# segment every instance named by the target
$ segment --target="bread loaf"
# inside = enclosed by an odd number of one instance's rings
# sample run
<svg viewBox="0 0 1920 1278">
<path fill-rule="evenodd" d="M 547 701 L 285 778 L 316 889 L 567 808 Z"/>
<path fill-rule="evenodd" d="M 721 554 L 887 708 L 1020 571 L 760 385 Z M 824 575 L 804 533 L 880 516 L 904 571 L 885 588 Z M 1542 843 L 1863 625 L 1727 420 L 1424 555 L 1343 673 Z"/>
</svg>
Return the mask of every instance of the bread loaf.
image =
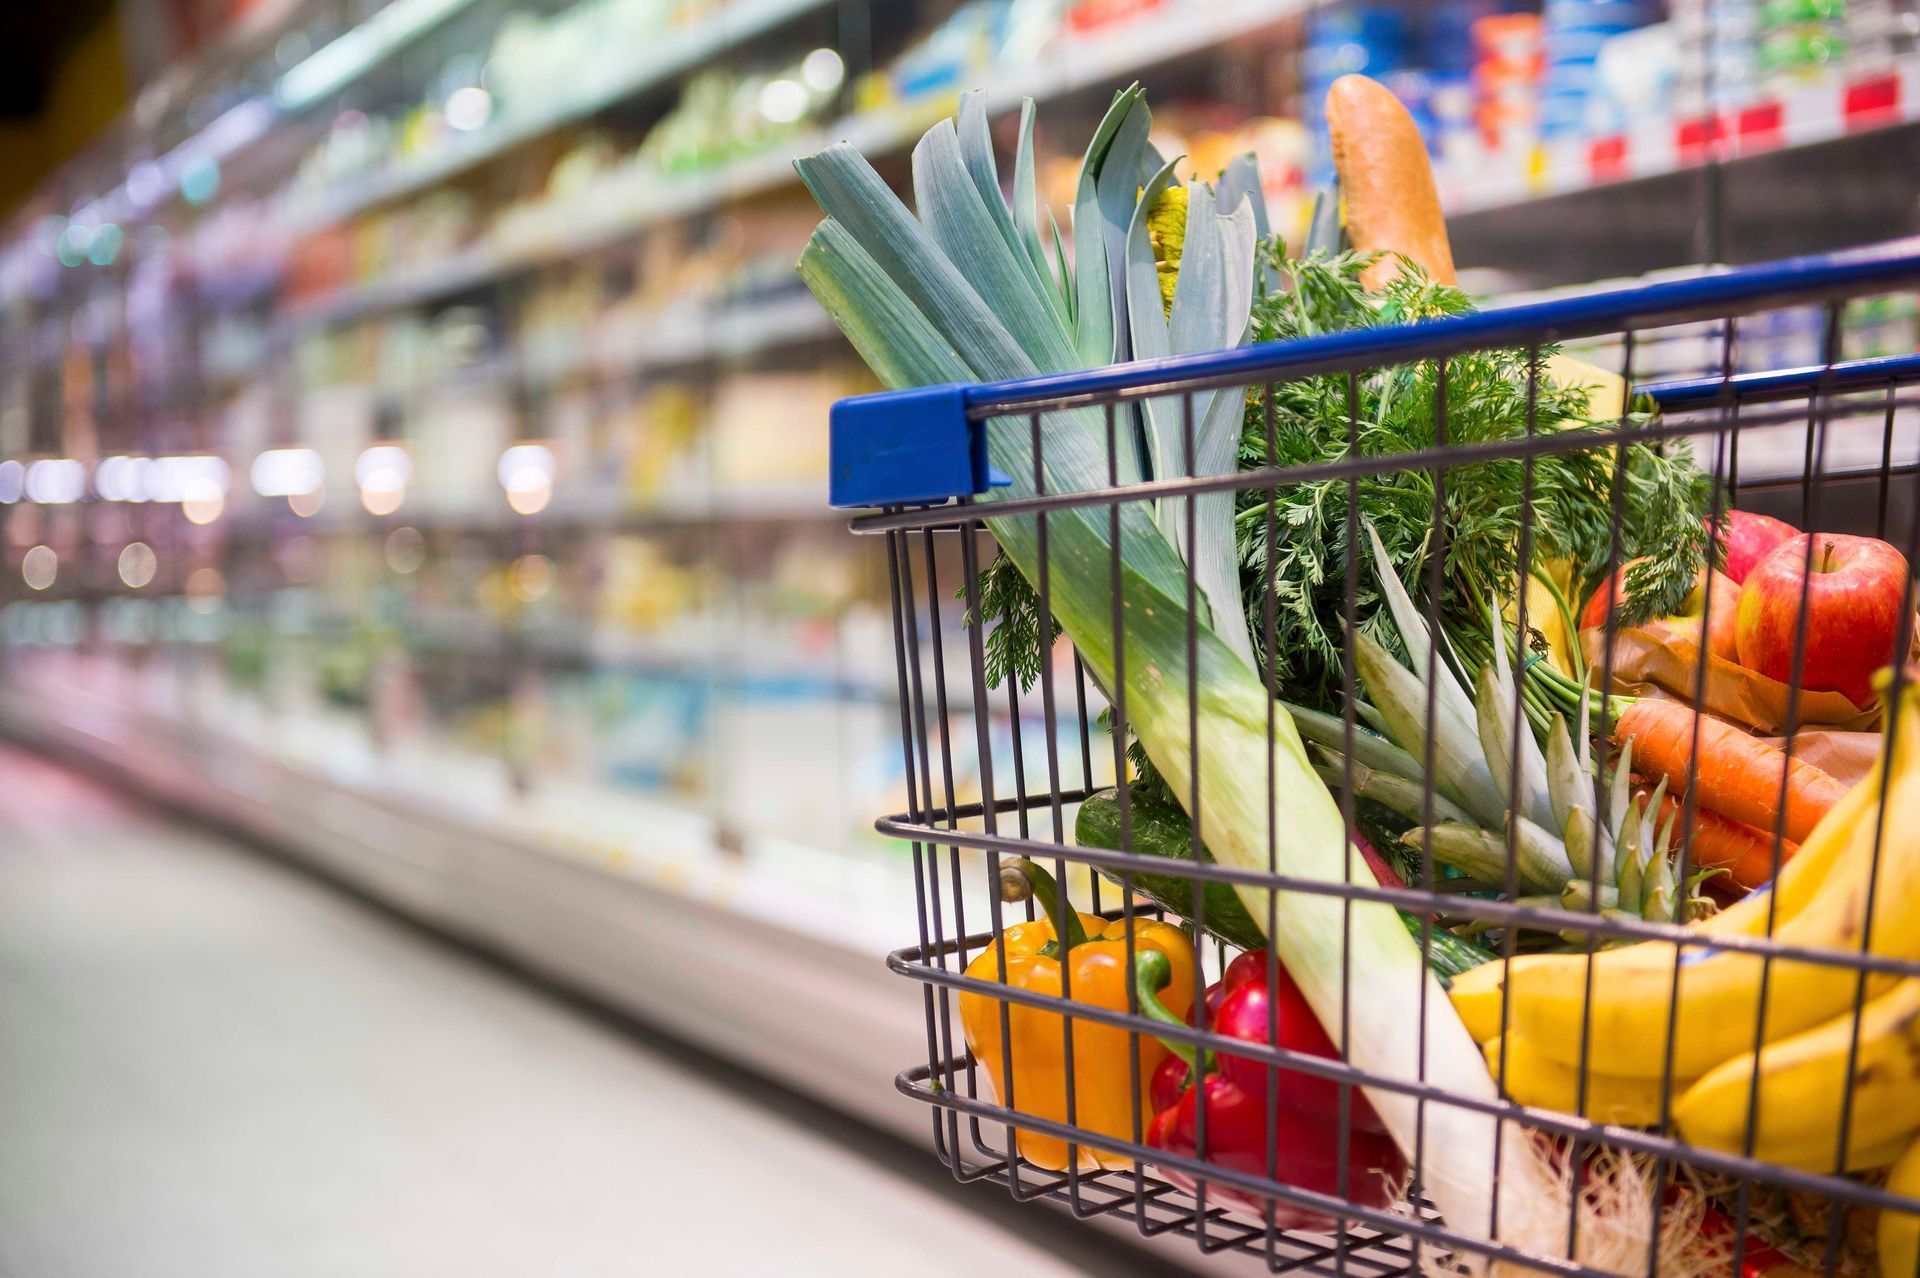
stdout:
<svg viewBox="0 0 1920 1278">
<path fill-rule="evenodd" d="M 1439 283 L 1454 284 L 1457 278 L 1427 149 L 1409 112 L 1387 88 L 1363 75 L 1349 74 L 1336 80 L 1329 91 L 1326 111 L 1350 241 L 1357 250 L 1403 254 Z M 1362 281 L 1375 290 L 1401 274 L 1401 262 L 1386 256 L 1369 269 Z"/>
</svg>

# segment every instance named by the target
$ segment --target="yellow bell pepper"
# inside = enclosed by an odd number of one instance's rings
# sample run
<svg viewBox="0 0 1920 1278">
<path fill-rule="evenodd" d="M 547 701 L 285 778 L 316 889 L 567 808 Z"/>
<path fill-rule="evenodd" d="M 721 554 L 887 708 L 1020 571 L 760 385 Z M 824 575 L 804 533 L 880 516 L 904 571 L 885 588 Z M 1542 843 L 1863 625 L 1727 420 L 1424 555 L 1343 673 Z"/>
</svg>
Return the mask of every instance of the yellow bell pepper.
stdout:
<svg viewBox="0 0 1920 1278">
<path fill-rule="evenodd" d="M 1136 1103 L 1127 1029 L 1072 1017 L 1074 1114 L 1069 1120 L 1064 1021 L 1062 1014 L 969 991 L 959 994 L 960 1016 L 968 1046 L 987 1073 L 1001 1102 L 1017 1111 L 1132 1142 L 1152 1119 L 1147 1084 L 1168 1050 L 1148 1032 L 1137 1035 L 1140 1085 Z M 1007 985 L 1038 995 L 1061 997 L 1063 954 L 1069 969 L 1072 1002 L 1126 1012 L 1135 977 L 1127 959 L 1127 922 L 1072 911 L 1046 872 L 1026 861 L 1017 865 L 1047 917 L 1010 926 L 967 965 L 966 976 L 995 983 L 1000 981 L 1000 954 L 1005 951 Z M 1195 954 L 1184 932 L 1170 924 L 1138 918 L 1132 922 L 1134 951 L 1158 950 L 1173 967 L 1161 1002 L 1182 1019 L 1192 1006 Z M 1018 1151 L 1028 1161 L 1049 1171 L 1067 1168 L 1067 1141 L 1022 1128 L 1018 1133 Z M 1080 1145 L 1078 1166 L 1086 1170 L 1131 1166 L 1132 1159 Z M 1011 1053 L 1003 1051 L 1001 1007 L 1007 1007 Z M 1056 943 L 1056 918 L 1066 923 L 1067 944 Z M 1005 1076 L 1009 1055 L 1014 1078 L 1010 1094 Z"/>
</svg>

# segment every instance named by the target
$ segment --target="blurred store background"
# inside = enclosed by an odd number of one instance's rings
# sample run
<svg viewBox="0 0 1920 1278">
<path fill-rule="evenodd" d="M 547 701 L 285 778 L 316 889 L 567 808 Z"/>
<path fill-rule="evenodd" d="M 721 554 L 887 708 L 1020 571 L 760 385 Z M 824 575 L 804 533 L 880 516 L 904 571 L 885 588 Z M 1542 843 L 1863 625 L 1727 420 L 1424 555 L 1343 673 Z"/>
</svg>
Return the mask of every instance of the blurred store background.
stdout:
<svg viewBox="0 0 1920 1278">
<path fill-rule="evenodd" d="M 1042 101 L 1040 195 L 1063 209 L 1086 135 L 1116 87 L 1147 83 L 1163 150 L 1207 173 L 1245 149 L 1258 153 L 1273 225 L 1298 235 L 1330 170 L 1319 106 L 1328 82 L 1349 70 L 1378 76 L 1411 106 L 1435 154 L 1464 285 L 1487 302 L 1884 239 L 1920 229 L 1920 12 L 1907 0 L 459 0 L 78 0 L 7 5 L 0 23 L 0 443 L 0 727 L 18 741 L 284 850 L 386 905 L 867 1121 L 922 1138 L 925 1117 L 892 1092 L 893 1073 L 928 1052 L 919 996 L 880 962 L 912 937 L 913 860 L 872 830 L 875 815 L 905 808 L 901 693 L 924 673 L 896 665 L 889 578 L 952 568 L 894 561 L 825 505 L 828 405 L 872 383 L 791 269 L 817 215 L 790 167 L 794 155 L 845 138 L 903 182 L 907 148 L 967 88 L 984 87 L 1004 129 L 1023 96 Z M 1916 304 L 1905 294 L 1851 306 L 1848 356 L 1916 348 Z M 1045 759 L 1039 708 L 1010 705 L 953 750 L 952 794 L 978 794 L 965 765 L 979 739 Z M 1741 363 L 1774 369 L 1818 361 L 1820 315 L 1812 311 L 1741 338 Z M 1711 371 L 1722 344 L 1704 328 L 1668 330 L 1634 354 L 1642 375 Z"/>
</svg>

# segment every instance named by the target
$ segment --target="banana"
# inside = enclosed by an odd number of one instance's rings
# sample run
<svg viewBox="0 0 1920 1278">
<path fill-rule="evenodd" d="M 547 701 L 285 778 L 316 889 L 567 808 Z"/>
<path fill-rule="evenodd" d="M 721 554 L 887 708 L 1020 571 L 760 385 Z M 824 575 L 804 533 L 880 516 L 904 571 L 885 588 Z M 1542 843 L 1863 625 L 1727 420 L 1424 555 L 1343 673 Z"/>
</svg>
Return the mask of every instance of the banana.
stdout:
<svg viewBox="0 0 1920 1278">
<path fill-rule="evenodd" d="M 1877 1247 L 1882 1278 L 1914 1278 L 1920 1271 L 1920 1215 L 1908 1212 L 1882 1209 L 1877 1226 Z M 1886 1184 L 1888 1191 L 1914 1199 L 1920 1199 L 1920 1138 L 1916 1138 L 1894 1163 Z"/>
<path fill-rule="evenodd" d="M 1910 1132 L 1871 1143 L 1863 1143 L 1850 1137 L 1846 1163 L 1841 1170 L 1849 1175 L 1888 1167 L 1902 1155 L 1915 1134 Z M 1774 1165 L 1798 1168 L 1825 1174 L 1834 1172 L 1835 1141 L 1831 1136 L 1813 1146 L 1783 1146 L 1769 1153 L 1756 1152 L 1754 1157 Z"/>
<path fill-rule="evenodd" d="M 1879 768 L 1874 768 L 1869 778 L 1851 790 L 1818 830 L 1784 868 L 1776 885 L 1758 890 L 1693 927 L 1694 932 L 1709 936 L 1763 936 L 1768 926 L 1770 895 L 1775 929 L 1797 916 L 1823 885 L 1851 841 L 1845 836 L 1863 819 L 1872 817 L 1879 797 Z M 1500 1034 L 1507 962 L 1497 959 L 1454 977 L 1449 992 L 1454 1008 L 1476 1042 L 1484 1043 Z M 1673 959 L 1671 946 L 1636 946 L 1604 953 L 1607 961 L 1625 966 L 1631 953 L 1650 961 L 1662 979 L 1671 981 Z M 1576 974 L 1584 977 L 1584 956 L 1552 955 L 1520 955 L 1510 961 L 1515 974 L 1535 968 L 1575 965 Z M 1577 1053 L 1577 1031 L 1573 1050 Z"/>
<path fill-rule="evenodd" d="M 1752 1049 L 1758 1027 L 1762 1041 L 1773 1041 L 1817 1024 L 1850 1007 L 1856 990 L 1855 973 L 1842 966 L 1793 961 L 1707 947 L 1687 950 L 1678 957 L 1678 1007 L 1672 1044 L 1666 1032 L 1675 986 L 1676 947 L 1655 941 L 1601 952 L 1589 960 L 1584 956 L 1557 956 L 1509 975 L 1510 1029 L 1564 1064 L 1576 1065 L 1583 1041 L 1589 1045 L 1588 1069 L 1655 1079 L 1669 1067 L 1677 1076 L 1698 1076 Z M 1859 950 L 1865 928 L 1865 904 L 1877 854 L 1876 906 L 1868 949 L 1879 955 L 1920 958 L 1920 743 L 1920 694 L 1910 687 L 1898 708 L 1883 824 L 1874 808 L 1844 802 L 1822 819 L 1789 870 L 1811 854 L 1814 868 L 1825 866 L 1824 882 L 1773 934 L 1783 944 L 1842 951 Z M 1797 897 L 1806 887 L 1796 878 L 1776 890 Z M 1763 970 L 1768 972 L 1763 1025 L 1760 995 Z M 1827 846 L 1836 837 L 1846 841 L 1842 850 Z M 1734 921 L 1750 927 L 1750 910 Z"/>
<path fill-rule="evenodd" d="M 1521 955 L 1508 960 L 1495 960 L 1471 969 L 1452 978 L 1448 993 L 1455 1009 L 1473 1039 L 1483 1045 L 1501 1035 L 1503 986 L 1509 963 L 1516 969 L 1543 956 Z"/>
<path fill-rule="evenodd" d="M 1851 1086 L 1853 1099 L 1848 1123 L 1849 1149 L 1858 1150 L 1905 1137 L 1920 1127 L 1920 978 L 1908 978 L 1855 1013 L 1851 1010 L 1810 1030 L 1770 1044 L 1761 1051 L 1724 1062 L 1687 1090 L 1673 1108 L 1679 1133 L 1693 1144 L 1734 1153 L 1744 1150 L 1752 1089 L 1759 1086 L 1753 1156 L 1773 1163 L 1814 1171 L 1831 1171 L 1849 1078 L 1848 1065 L 1857 1020 L 1859 1039 Z"/>
<path fill-rule="evenodd" d="M 1889 1168 L 1906 1152 L 1917 1133 L 1905 1133 L 1900 1136 L 1865 1148 L 1856 1146 L 1850 1149 L 1848 1163 L 1844 1170 L 1849 1173 L 1858 1173 Z M 1832 1152 L 1829 1148 L 1827 1166 L 1821 1170 L 1830 1170 Z"/>
<path fill-rule="evenodd" d="M 1654 1126 L 1661 1118 L 1661 1080 L 1587 1072 L 1585 1106 L 1576 1110 L 1579 1094 L 1579 1071 L 1543 1055 L 1526 1040 L 1512 1035 L 1496 1038 L 1482 1045 L 1488 1065 L 1497 1080 L 1501 1078 L 1501 1050 L 1504 1042 L 1506 1052 L 1504 1090 L 1508 1097 L 1520 1104 L 1580 1115 L 1594 1121 L 1633 1126 Z M 1675 1101 L 1689 1087 L 1689 1080 L 1675 1079 L 1671 1094 Z"/>
</svg>

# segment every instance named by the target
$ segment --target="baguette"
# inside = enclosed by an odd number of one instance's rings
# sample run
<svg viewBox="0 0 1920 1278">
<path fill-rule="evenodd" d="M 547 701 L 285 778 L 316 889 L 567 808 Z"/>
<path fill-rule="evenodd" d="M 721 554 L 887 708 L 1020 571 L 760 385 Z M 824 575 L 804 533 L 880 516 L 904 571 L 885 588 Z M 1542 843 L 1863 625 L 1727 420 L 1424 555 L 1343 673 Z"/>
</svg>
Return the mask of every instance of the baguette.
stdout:
<svg viewBox="0 0 1920 1278">
<path fill-rule="evenodd" d="M 1349 74 L 1338 78 L 1329 90 L 1326 110 L 1335 164 L 1339 175 L 1349 238 L 1357 250 L 1400 254 L 1423 269 L 1436 282 L 1451 285 L 1458 281 L 1427 149 L 1409 112 L 1388 89 L 1363 75 Z M 1379 289 L 1402 273 L 1401 261 L 1389 255 L 1376 262 L 1362 277 L 1368 288 Z"/>
<path fill-rule="evenodd" d="M 1349 238 L 1356 250 L 1399 254 L 1422 268 L 1436 282 L 1454 286 L 1457 278 L 1428 152 L 1408 111 L 1388 89 L 1363 75 L 1348 74 L 1335 81 L 1328 93 L 1327 116 Z M 1548 372 L 1559 384 L 1584 386 L 1590 394 L 1588 416 L 1602 422 L 1618 419 L 1625 409 L 1626 387 L 1620 375 L 1561 352 L 1548 362 Z M 1401 259 L 1388 255 L 1374 264 L 1361 277 L 1368 289 L 1379 289 L 1403 273 Z"/>
</svg>

